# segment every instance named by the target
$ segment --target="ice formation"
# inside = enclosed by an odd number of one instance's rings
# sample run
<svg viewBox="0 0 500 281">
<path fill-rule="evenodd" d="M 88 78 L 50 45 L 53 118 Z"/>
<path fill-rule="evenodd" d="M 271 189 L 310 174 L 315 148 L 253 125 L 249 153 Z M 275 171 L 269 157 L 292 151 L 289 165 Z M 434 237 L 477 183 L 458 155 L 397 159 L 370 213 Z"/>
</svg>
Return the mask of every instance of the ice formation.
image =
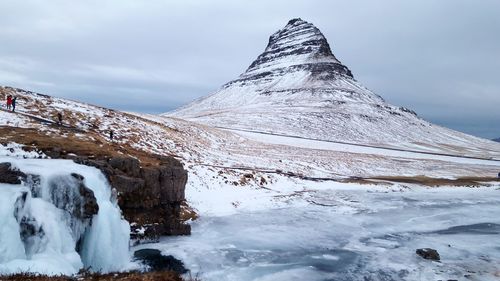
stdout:
<svg viewBox="0 0 500 281">
<path fill-rule="evenodd" d="M 0 184 L 0 274 L 9 274 L 23 272 L 33 272 L 52 275 L 61 274 L 70 275 L 76 273 L 82 268 L 103 272 L 118 271 L 125 269 L 129 264 L 129 223 L 122 219 L 120 210 L 112 196 L 110 188 L 104 175 L 96 168 L 80 165 L 68 160 L 36 159 L 23 159 L 27 157 L 33 157 L 33 153 L 23 153 L 15 145 L 8 148 L 0 145 L 0 163 L 11 163 L 11 169 L 16 169 L 25 174 L 21 184 Z M 82 184 L 91 190 L 98 206 L 98 213 L 87 218 L 83 213 L 84 199 L 78 191 Z"/>
</svg>

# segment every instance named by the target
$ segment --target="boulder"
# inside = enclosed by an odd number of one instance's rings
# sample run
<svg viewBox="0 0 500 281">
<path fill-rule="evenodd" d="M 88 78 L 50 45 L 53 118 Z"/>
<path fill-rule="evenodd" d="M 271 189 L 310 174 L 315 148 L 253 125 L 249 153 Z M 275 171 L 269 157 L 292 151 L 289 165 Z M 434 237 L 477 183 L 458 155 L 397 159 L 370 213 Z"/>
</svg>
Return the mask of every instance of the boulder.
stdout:
<svg viewBox="0 0 500 281">
<path fill-rule="evenodd" d="M 150 271 L 174 271 L 179 274 L 183 274 L 188 272 L 184 265 L 181 261 L 176 259 L 172 256 L 166 256 L 162 255 L 160 250 L 154 249 L 142 249 L 134 252 L 134 258 L 144 264 L 147 265 Z"/>
<path fill-rule="evenodd" d="M 21 184 L 22 180 L 26 178 L 26 174 L 12 167 L 11 163 L 5 162 L 7 163 L 0 163 L 0 183 L 13 184 Z"/>
<path fill-rule="evenodd" d="M 425 259 L 429 260 L 438 261 L 440 260 L 440 256 L 437 250 L 429 248 L 424 248 L 420 249 L 417 249 L 415 253 Z"/>
</svg>

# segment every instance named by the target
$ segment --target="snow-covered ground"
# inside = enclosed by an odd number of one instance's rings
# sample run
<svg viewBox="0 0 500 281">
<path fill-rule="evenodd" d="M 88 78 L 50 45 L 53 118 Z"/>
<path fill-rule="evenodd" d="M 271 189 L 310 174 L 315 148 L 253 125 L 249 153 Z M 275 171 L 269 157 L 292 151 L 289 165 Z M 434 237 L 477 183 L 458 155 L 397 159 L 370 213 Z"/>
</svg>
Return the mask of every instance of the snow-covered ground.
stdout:
<svg viewBox="0 0 500 281">
<path fill-rule="evenodd" d="M 151 153 L 175 155 L 185 164 L 192 177 L 196 171 L 191 167 L 212 166 L 229 168 L 242 167 L 251 170 L 282 171 L 312 177 L 327 177 L 414 176 L 423 175 L 431 177 L 443 177 L 452 178 L 468 176 L 495 176 L 498 172 L 496 162 L 471 160 L 473 159 L 439 157 L 406 152 L 336 144 L 306 140 L 295 138 L 227 131 L 179 119 L 154 115 L 125 113 L 87 104 L 38 94 L 17 89 L 2 88 L 0 92 L 0 98 L 8 93 L 18 96 L 18 111 L 26 115 L 0 111 L 0 126 L 7 126 L 31 128 L 44 132 L 48 135 L 54 134 L 60 136 L 72 133 L 76 137 L 95 142 L 107 142 L 109 130 L 114 130 L 114 143 L 126 145 Z M 63 112 L 63 123 L 78 131 L 71 133 L 66 131 L 61 134 L 57 126 L 50 126 L 40 120 L 53 120 L 58 112 Z M 489 153 L 476 155 L 488 157 Z M 0 139 L 9 139 L 4 134 Z M 435 152 L 444 152 L 436 148 Z M 477 149 L 472 146 L 467 149 Z"/>
<path fill-rule="evenodd" d="M 0 109 L 0 126 L 24 127 L 25 127 L 27 123 L 29 124 L 28 118 L 26 118 L 20 115 L 14 114 L 10 112 Z"/>
<path fill-rule="evenodd" d="M 256 281 L 331 280 L 500 280 L 500 250 L 497 245 L 500 234 L 500 189 L 498 185 L 486 188 L 432 188 L 393 186 L 367 186 L 323 182 L 307 184 L 309 189 L 306 196 L 289 198 L 286 204 L 277 204 L 273 207 L 260 205 L 263 201 L 254 199 L 251 194 L 239 193 L 251 202 L 245 209 L 232 213 L 207 203 L 205 207 L 213 211 L 193 223 L 193 234 L 188 237 L 164 238 L 160 243 L 140 246 L 136 248 L 156 248 L 183 260 L 193 275 L 199 274 L 202 280 L 252 280 Z M 434 248 L 441 254 L 441 263 L 425 260 L 415 254 L 416 248 Z"/>
<path fill-rule="evenodd" d="M 20 111 L 38 118 L 49 119 L 58 111 L 65 111 L 65 122 L 78 131 L 78 137 L 106 143 L 108 130 L 114 129 L 117 144 L 128 145 L 147 152 L 174 155 L 182 161 L 189 173 L 186 197 L 201 218 L 193 223 L 193 236 L 164 239 L 160 244 L 140 246 L 156 247 L 183 260 L 193 273 L 201 272 L 204 280 L 305 280 L 354 280 L 367 276 L 367 280 L 435 280 L 460 279 L 465 274 L 472 274 L 472 280 L 494 280 L 500 261 L 494 238 L 498 236 L 498 185 L 479 188 L 452 187 L 426 188 L 408 184 L 380 185 L 362 185 L 323 181 L 303 180 L 300 176 L 339 179 L 355 176 L 365 177 L 384 176 L 420 176 L 454 178 L 470 176 L 493 177 L 500 171 L 499 162 L 365 147 L 271 135 L 224 130 L 180 119 L 161 116 L 120 112 L 86 104 L 16 90 Z M 0 111 L 0 125 L 32 128 L 51 134 L 60 134 L 58 126 L 50 127 L 28 116 Z M 415 255 L 415 248 L 434 247 L 443 255 L 442 263 L 424 261 Z M 447 234 L 437 231 L 456 226 L 482 224 L 460 228 L 463 233 Z M 494 155 L 479 148 L 470 147 L 479 156 Z M 34 168 L 47 162 L 31 160 Z M 480 236 L 474 232 L 474 227 L 483 232 L 491 232 Z M 64 171 L 78 167 L 64 164 Z M 444 152 L 438 146 L 430 152 Z M 10 155 L 8 149 L 0 155 Z"/>
<path fill-rule="evenodd" d="M 339 151 L 352 153 L 405 158 L 413 159 L 434 160 L 467 164 L 478 164 L 500 166 L 500 160 L 473 159 L 465 157 L 441 155 L 423 152 L 422 153 L 418 152 L 398 150 L 387 148 L 381 148 L 334 142 L 314 140 L 301 138 L 269 134 L 236 130 L 230 130 L 249 139 L 270 144 L 285 145 L 293 147 L 310 148 L 325 150 Z"/>
</svg>

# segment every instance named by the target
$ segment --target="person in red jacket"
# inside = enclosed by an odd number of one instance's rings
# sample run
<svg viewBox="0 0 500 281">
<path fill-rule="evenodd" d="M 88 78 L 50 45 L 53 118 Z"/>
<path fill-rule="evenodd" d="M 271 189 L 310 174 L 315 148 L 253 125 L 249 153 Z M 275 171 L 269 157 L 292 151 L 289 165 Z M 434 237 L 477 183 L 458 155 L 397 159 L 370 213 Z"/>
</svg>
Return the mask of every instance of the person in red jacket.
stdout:
<svg viewBox="0 0 500 281">
<path fill-rule="evenodd" d="M 7 110 L 10 110 L 12 103 L 12 97 L 13 96 L 9 95 L 7 97 Z"/>
</svg>

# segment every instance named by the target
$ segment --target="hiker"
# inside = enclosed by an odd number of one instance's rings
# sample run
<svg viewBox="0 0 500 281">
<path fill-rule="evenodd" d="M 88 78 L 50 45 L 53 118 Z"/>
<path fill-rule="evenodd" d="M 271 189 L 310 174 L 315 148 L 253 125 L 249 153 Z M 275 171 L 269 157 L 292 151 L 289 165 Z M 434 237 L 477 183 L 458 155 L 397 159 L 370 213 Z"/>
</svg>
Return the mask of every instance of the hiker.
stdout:
<svg viewBox="0 0 500 281">
<path fill-rule="evenodd" d="M 12 100 L 11 105 L 12 103 L 12 112 L 15 112 L 17 98 L 18 97 L 14 97 Z"/>
<path fill-rule="evenodd" d="M 62 118 L 63 118 L 61 113 L 59 111 L 57 115 L 58 119 L 58 125 L 62 126 Z"/>
<path fill-rule="evenodd" d="M 498 178 L 500 179 L 500 171 L 498 174 Z"/>
<path fill-rule="evenodd" d="M 8 95 L 7 98 L 7 110 L 10 110 L 12 102 L 12 95 Z"/>
<path fill-rule="evenodd" d="M 114 133 L 113 130 L 110 130 L 109 133 L 109 137 L 111 141 L 113 141 L 113 137 Z"/>
</svg>

